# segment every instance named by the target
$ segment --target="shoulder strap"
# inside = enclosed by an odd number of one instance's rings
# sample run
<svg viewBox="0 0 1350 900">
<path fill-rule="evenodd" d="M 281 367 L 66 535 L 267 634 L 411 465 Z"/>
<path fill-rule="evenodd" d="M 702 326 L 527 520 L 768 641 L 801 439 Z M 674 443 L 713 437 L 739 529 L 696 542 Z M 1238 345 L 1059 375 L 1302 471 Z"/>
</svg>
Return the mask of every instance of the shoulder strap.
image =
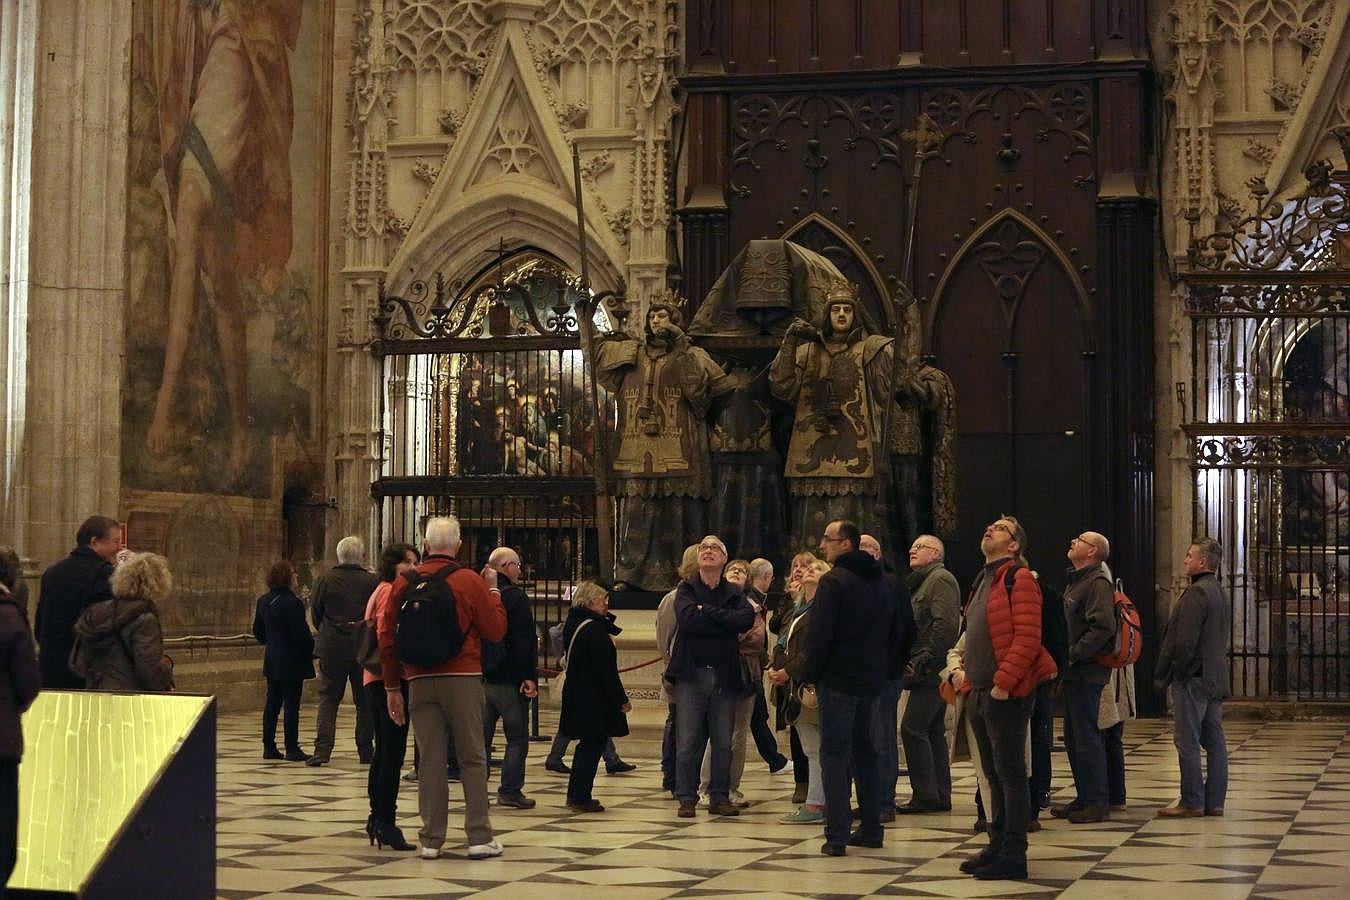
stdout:
<svg viewBox="0 0 1350 900">
<path fill-rule="evenodd" d="M 567 651 L 560 662 L 564 670 L 567 666 L 571 651 L 577 637 L 581 630 L 593 620 L 587 619 L 580 623 L 578 627 L 574 632 L 568 644 Z"/>
</svg>

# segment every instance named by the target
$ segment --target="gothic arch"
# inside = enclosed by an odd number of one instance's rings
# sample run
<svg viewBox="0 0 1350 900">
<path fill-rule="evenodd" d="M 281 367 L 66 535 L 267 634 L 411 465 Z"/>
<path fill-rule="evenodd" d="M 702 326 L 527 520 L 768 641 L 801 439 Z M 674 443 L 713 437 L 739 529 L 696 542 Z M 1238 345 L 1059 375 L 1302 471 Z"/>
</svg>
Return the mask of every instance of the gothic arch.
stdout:
<svg viewBox="0 0 1350 900">
<path fill-rule="evenodd" d="M 826 257 L 850 280 L 859 282 L 860 295 L 870 307 L 870 311 L 878 322 L 884 322 L 890 331 L 894 328 L 891 305 L 883 277 L 864 248 L 836 224 L 818 212 L 811 212 L 785 231 L 782 238 L 802 245 Z M 809 238 L 812 231 L 837 242 L 834 246 L 845 255 L 844 259 L 830 252 L 832 246 Z"/>
<path fill-rule="evenodd" d="M 1011 341 L 1026 286 L 1047 255 L 1055 260 L 1071 284 L 1082 330 L 1089 350 L 1093 345 L 1093 313 L 1086 289 L 1072 262 L 1052 237 L 1027 216 L 1012 208 L 1006 208 L 989 219 L 964 241 L 947 266 L 933 294 L 930 315 L 931 347 L 938 346 L 942 307 L 949 285 L 955 274 L 972 259 L 989 276 L 998 297 L 1003 300 L 1008 336 Z"/>
<path fill-rule="evenodd" d="M 504 239 L 508 246 L 526 243 L 554 256 L 575 272 L 581 270 L 574 209 L 551 192 L 526 190 L 516 183 L 508 193 L 490 184 L 467 190 L 415 234 L 409 235 L 386 273 L 387 288 L 392 294 L 405 290 L 410 282 L 441 271 L 450 281 L 467 279 L 482 268 L 486 252 Z M 593 228 L 588 228 L 588 268 L 593 290 L 617 290 L 622 280 L 618 263 L 605 252 L 605 243 Z"/>
</svg>

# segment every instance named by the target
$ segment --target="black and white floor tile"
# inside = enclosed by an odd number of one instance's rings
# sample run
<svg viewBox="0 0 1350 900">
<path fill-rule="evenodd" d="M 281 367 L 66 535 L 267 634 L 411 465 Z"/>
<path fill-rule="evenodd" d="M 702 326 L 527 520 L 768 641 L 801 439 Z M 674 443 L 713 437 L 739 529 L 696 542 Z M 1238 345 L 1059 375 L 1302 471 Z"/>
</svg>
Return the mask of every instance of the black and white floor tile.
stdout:
<svg viewBox="0 0 1350 900">
<path fill-rule="evenodd" d="M 890 828 L 881 850 L 851 849 L 845 858 L 822 857 L 819 827 L 780 825 L 777 819 L 791 809 L 792 777 L 771 776 L 752 753 L 742 789 L 754 805 L 737 818 L 676 819 L 674 803 L 662 797 L 658 762 L 639 759 L 636 773 L 598 777 L 595 796 L 608 808 L 603 815 L 574 816 L 563 805 L 566 778 L 542 769 L 546 744 L 533 744 L 525 791 L 539 802 L 531 812 L 493 808 L 493 826 L 506 851 L 498 860 L 470 861 L 455 843 L 459 790 L 452 784 L 451 833 L 445 857 L 431 861 L 369 846 L 362 828 L 368 811 L 364 776 L 347 737 L 324 769 L 261 760 L 257 716 L 226 716 L 219 725 L 218 894 L 225 898 L 389 897 L 546 896 L 553 900 L 593 900 L 596 891 L 619 891 L 622 898 L 713 897 L 1047 897 L 1157 900 L 1164 886 L 1193 900 L 1213 898 L 1314 898 L 1350 896 L 1350 722 L 1230 722 L 1231 784 L 1224 819 L 1158 820 L 1153 811 L 1176 800 L 1178 773 L 1168 722 L 1153 720 L 1131 723 L 1126 737 L 1130 809 L 1099 825 L 1075 826 L 1043 816 L 1046 828 L 1031 837 L 1027 882 L 980 882 L 958 873 L 959 862 L 985 845 L 985 838 L 972 836 L 974 779 L 968 762 L 953 767 L 958 802 L 953 812 Z M 415 785 L 403 784 L 399 823 L 412 843 L 418 828 Z M 1070 794 L 1067 761 L 1055 753 L 1057 798 Z M 349 709 L 339 723 L 340 734 L 351 735 Z"/>
</svg>

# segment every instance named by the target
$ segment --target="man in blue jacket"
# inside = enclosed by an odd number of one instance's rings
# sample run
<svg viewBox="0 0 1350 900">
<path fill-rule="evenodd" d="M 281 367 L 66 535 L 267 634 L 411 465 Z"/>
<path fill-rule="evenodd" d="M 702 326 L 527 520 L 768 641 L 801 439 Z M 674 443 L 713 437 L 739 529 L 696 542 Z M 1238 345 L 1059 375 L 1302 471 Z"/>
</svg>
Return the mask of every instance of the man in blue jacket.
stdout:
<svg viewBox="0 0 1350 900">
<path fill-rule="evenodd" d="M 873 725 L 878 696 L 890 672 L 904 670 L 913 640 L 913 620 L 907 591 L 901 582 L 887 577 L 880 562 L 859 548 L 861 534 L 856 525 L 847 521 L 830 522 L 819 546 L 834 568 L 820 579 L 807 642 L 803 683 L 814 684 L 819 701 L 822 777 L 826 800 L 825 841 L 822 854 L 843 856 L 847 845 L 881 848 L 883 839 L 879 756 Z M 858 831 L 851 833 L 850 772 L 856 785 L 861 822 Z"/>
<path fill-rule="evenodd" d="M 714 815 L 738 815 L 740 810 L 729 801 L 735 706 L 750 688 L 742 669 L 739 636 L 753 626 L 755 613 L 739 587 L 722 577 L 728 556 L 725 544 L 715 535 L 707 535 L 698 546 L 698 575 L 681 582 L 676 589 L 675 607 L 676 631 L 672 640 L 666 677 L 673 684 L 676 710 L 676 794 L 679 800 L 679 817 L 695 816 L 702 758 L 710 741 L 709 811 Z"/>
</svg>

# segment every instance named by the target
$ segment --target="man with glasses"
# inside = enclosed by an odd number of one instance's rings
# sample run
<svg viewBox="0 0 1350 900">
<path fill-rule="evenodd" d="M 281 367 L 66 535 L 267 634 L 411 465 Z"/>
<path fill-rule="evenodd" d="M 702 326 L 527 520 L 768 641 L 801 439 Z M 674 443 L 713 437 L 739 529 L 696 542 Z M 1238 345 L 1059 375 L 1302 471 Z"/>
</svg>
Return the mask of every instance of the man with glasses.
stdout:
<svg viewBox="0 0 1350 900">
<path fill-rule="evenodd" d="M 713 815 L 736 816 L 741 811 L 729 801 L 735 707 L 748 688 L 743 674 L 739 636 L 752 628 L 756 616 L 740 588 L 722 577 L 728 554 L 724 543 L 715 535 L 707 535 L 698 546 L 698 574 L 680 582 L 676 590 L 675 607 L 676 630 L 665 678 L 673 683 L 676 712 L 676 794 L 679 800 L 679 816 L 686 819 L 696 814 L 700 767 L 705 747 L 710 744 L 709 810 Z"/>
<path fill-rule="evenodd" d="M 1062 675 L 1065 722 L 1065 744 L 1076 791 L 1076 799 L 1067 805 L 1051 809 L 1051 814 L 1075 824 L 1099 822 L 1109 818 L 1107 758 L 1103 737 L 1097 726 L 1102 689 L 1110 677 L 1110 670 L 1094 659 L 1113 641 L 1115 630 L 1113 581 L 1105 566 L 1110 551 L 1109 542 L 1099 533 L 1087 531 L 1072 539 L 1066 554 L 1070 564 L 1064 596 L 1069 639 L 1068 668 Z"/>
<path fill-rule="evenodd" d="M 912 622 L 902 612 L 910 607 L 904 586 L 888 578 L 878 560 L 859 548 L 861 536 L 856 524 L 840 520 L 828 524 L 819 547 L 833 568 L 821 577 L 814 601 L 801 682 L 814 685 L 819 699 L 820 760 L 825 797 L 825 855 L 844 856 L 847 846 L 882 847 L 880 764 L 875 731 L 876 705 L 888 672 L 898 659 L 902 671 L 913 639 Z M 861 822 L 857 831 L 851 833 L 850 781 L 855 781 Z"/>
<path fill-rule="evenodd" d="M 1015 517 L 1004 515 L 985 528 L 980 547 L 986 564 L 976 577 L 965 610 L 966 624 L 964 662 L 965 680 L 971 689 L 967 708 L 989 788 L 989 846 L 961 864 L 960 870 L 982 880 L 1027 878 L 1027 833 L 1030 816 L 1026 743 L 1033 695 L 1038 685 L 1056 675 L 1055 663 L 1041 643 L 1042 593 L 1024 557 L 1028 543 L 1025 531 Z"/>
<path fill-rule="evenodd" d="M 506 744 L 497 797 L 497 805 L 530 810 L 536 802 L 522 794 L 529 741 L 529 701 L 537 696 L 538 647 L 531 603 L 522 588 L 522 562 L 517 552 L 509 547 L 499 547 L 489 555 L 488 566 L 497 571 L 501 602 L 507 614 L 507 632 L 502 642 L 483 642 L 484 699 L 484 722 L 485 744 L 490 744 L 500 717 Z"/>
<path fill-rule="evenodd" d="M 905 672 L 905 684 L 910 696 L 900 725 L 912 793 L 909 802 L 895 809 L 902 814 L 951 811 L 951 777 L 945 730 L 945 705 L 938 690 L 939 676 L 958 634 L 960 613 L 960 594 L 956 579 L 943 565 L 945 547 L 934 535 L 920 535 L 909 549 L 910 572 L 905 581 L 912 598 L 916 637 Z"/>
</svg>

